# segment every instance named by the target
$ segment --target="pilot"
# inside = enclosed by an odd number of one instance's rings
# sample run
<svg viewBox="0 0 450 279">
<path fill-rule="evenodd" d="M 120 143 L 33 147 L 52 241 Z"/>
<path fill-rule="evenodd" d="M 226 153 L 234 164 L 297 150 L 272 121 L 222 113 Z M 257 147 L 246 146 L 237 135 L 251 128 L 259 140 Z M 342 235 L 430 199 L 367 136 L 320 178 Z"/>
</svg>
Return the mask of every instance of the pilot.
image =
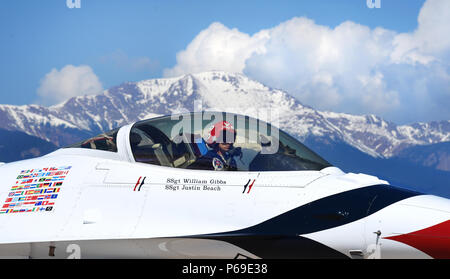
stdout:
<svg viewBox="0 0 450 279">
<path fill-rule="evenodd" d="M 234 148 L 233 144 L 234 144 L 236 137 L 236 131 L 230 123 L 226 121 L 220 121 L 213 125 L 213 126 L 209 132 L 206 141 L 207 145 L 211 148 L 204 156 L 200 158 L 202 165 L 208 169 L 215 170 L 230 170 L 232 171 L 237 170 L 236 162 L 233 156 L 239 156 L 242 154 L 240 148 Z"/>
</svg>

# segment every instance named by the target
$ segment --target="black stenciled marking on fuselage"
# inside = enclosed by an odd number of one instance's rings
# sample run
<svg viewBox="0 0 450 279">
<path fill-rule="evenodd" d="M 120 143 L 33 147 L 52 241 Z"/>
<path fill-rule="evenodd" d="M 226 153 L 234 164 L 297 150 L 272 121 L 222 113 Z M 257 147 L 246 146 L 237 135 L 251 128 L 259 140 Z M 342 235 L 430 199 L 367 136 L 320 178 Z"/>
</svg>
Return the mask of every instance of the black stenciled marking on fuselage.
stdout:
<svg viewBox="0 0 450 279">
<path fill-rule="evenodd" d="M 245 192 L 251 180 L 250 178 L 246 184 L 245 183 L 244 189 L 242 193 L 246 193 Z"/>
<path fill-rule="evenodd" d="M 140 191 L 142 186 L 143 185 L 146 178 L 147 177 L 144 177 L 140 185 L 139 186 L 138 191 Z"/>
<path fill-rule="evenodd" d="M 347 191 L 326 197 L 309 203 L 250 227 L 235 231 L 204 235 L 200 237 L 225 241 L 238 246 L 260 257 L 267 258 L 303 258 L 309 254 L 313 258 L 346 256 L 331 248 L 298 235 L 311 233 L 340 226 L 363 218 L 376 212 L 398 201 L 422 194 L 417 192 L 407 190 L 388 185 L 374 185 Z"/>
</svg>

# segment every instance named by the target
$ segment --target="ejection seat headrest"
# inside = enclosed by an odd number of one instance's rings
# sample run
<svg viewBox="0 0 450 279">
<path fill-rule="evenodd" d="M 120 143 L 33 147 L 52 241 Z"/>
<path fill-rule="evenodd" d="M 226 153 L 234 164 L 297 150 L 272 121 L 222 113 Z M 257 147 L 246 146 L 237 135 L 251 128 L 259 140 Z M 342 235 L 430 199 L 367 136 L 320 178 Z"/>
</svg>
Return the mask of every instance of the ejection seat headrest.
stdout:
<svg viewBox="0 0 450 279">
<path fill-rule="evenodd" d="M 131 132 L 130 135 L 130 143 L 132 147 L 135 147 L 136 146 L 141 142 L 142 138 L 140 135 L 134 132 Z"/>
</svg>

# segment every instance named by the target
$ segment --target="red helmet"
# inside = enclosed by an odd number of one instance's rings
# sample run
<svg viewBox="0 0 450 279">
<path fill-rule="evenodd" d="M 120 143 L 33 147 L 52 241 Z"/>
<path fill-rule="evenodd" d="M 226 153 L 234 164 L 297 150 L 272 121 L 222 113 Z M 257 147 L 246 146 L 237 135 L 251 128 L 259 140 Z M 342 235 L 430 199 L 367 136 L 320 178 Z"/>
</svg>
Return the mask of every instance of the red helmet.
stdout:
<svg viewBox="0 0 450 279">
<path fill-rule="evenodd" d="M 236 136 L 236 132 L 234 128 L 229 122 L 225 121 L 221 121 L 213 125 L 209 132 L 207 137 L 206 142 L 209 145 L 214 145 L 215 143 L 234 142 Z"/>
</svg>

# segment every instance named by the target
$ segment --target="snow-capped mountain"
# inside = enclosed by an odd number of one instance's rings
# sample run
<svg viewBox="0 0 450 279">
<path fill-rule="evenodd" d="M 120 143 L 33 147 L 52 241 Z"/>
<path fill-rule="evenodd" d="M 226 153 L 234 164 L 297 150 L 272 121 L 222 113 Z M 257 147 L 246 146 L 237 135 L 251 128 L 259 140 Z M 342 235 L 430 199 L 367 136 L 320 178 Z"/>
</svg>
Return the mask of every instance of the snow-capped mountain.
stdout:
<svg viewBox="0 0 450 279">
<path fill-rule="evenodd" d="M 98 95 L 74 97 L 61 104 L 49 107 L 34 105 L 17 106 L 9 105 L 0 105 L 0 128 L 22 131 L 26 133 L 52 142 L 60 146 L 70 144 L 94 134 L 136 121 L 160 115 L 196 109 L 228 111 L 249 115 L 265 120 L 267 116 L 260 113 L 269 109 L 278 115 L 278 119 L 270 118 L 282 129 L 303 140 L 311 136 L 328 138 L 342 141 L 374 157 L 390 157 L 411 146 L 432 144 L 450 141 L 450 121 L 445 121 L 407 125 L 397 125 L 373 115 L 358 116 L 349 114 L 319 111 L 304 105 L 284 91 L 270 88 L 241 74 L 213 71 L 196 74 L 190 74 L 175 78 L 164 78 L 125 83 L 109 89 Z M 193 107 L 201 104 L 201 108 Z"/>
</svg>

